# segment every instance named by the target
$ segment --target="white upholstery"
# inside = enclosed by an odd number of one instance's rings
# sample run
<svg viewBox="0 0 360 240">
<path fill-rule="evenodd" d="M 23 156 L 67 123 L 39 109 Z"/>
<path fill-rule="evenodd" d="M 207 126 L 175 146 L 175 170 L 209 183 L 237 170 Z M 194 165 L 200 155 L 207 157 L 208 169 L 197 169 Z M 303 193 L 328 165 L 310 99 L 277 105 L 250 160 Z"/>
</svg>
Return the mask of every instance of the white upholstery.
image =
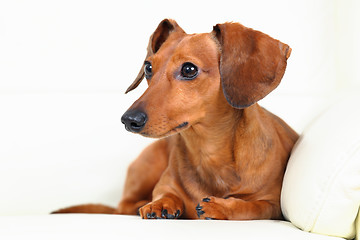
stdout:
<svg viewBox="0 0 360 240">
<path fill-rule="evenodd" d="M 359 110 L 360 97 L 351 97 L 339 102 L 313 121 L 305 130 L 296 145 L 289 161 L 284 180 L 282 195 L 282 208 L 285 216 L 297 226 L 306 231 L 342 237 L 350 239 L 355 238 L 355 221 L 360 204 L 360 114 Z"/>
<path fill-rule="evenodd" d="M 280 221 L 261 220 L 257 221 L 223 221 L 191 220 L 142 220 L 138 217 L 129 216 L 111 215 L 66 214 L 64 215 L 38 216 L 6 217 L 0 217 L 0 235 L 1 239 L 11 240 L 32 239 L 36 240 L 93 239 L 104 239 L 108 240 L 129 239 L 160 239 L 164 238 L 179 239 L 206 239 L 211 240 L 228 239 L 232 239 L 236 238 L 250 240 L 266 240 L 270 239 L 277 240 L 336 240 L 338 238 L 304 232 L 298 229 L 288 222 Z"/>
</svg>

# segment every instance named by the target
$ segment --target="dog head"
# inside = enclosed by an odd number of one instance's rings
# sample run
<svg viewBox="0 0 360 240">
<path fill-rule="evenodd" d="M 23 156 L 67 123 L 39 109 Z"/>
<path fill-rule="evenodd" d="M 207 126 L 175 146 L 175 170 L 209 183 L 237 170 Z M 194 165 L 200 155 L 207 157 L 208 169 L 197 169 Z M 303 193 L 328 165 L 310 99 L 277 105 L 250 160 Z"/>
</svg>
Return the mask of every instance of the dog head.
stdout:
<svg viewBox="0 0 360 240">
<path fill-rule="evenodd" d="M 122 121 L 128 131 L 134 132 L 150 137 L 166 137 L 200 122 L 211 112 L 224 105 L 237 109 L 242 109 L 250 106 L 264 97 L 277 87 L 280 82 L 285 71 L 287 60 L 291 52 L 291 48 L 265 34 L 243 26 L 237 23 L 231 23 L 217 24 L 210 33 L 196 34 L 186 34 L 174 20 L 165 19 L 159 25 L 150 38 L 147 50 L 147 55 L 143 65 L 137 77 L 127 90 L 126 93 L 136 88 L 145 77 L 148 83 L 148 88 L 143 94 L 128 110 L 122 117 Z"/>
</svg>

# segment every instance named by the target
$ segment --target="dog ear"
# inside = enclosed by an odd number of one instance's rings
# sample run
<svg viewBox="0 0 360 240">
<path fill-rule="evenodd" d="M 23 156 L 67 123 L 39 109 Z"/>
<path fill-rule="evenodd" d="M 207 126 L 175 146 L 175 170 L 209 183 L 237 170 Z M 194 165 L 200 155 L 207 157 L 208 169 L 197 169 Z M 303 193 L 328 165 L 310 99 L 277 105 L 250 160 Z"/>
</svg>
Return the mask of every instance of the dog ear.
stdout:
<svg viewBox="0 0 360 240">
<path fill-rule="evenodd" d="M 154 32 L 150 37 L 147 49 L 147 55 L 145 59 L 152 55 L 153 55 L 159 50 L 163 43 L 167 40 L 170 35 L 171 34 L 175 32 L 185 33 L 174 20 L 170 19 L 163 19 L 165 20 L 161 21 L 157 28 Z M 140 84 L 144 77 L 144 67 L 145 65 L 143 64 L 136 78 L 133 83 L 129 86 L 125 93 L 127 93 L 131 91 L 137 87 Z"/>
<path fill-rule="evenodd" d="M 244 26 L 238 23 L 225 23 L 214 26 L 212 33 L 219 45 L 221 54 L 219 66 L 222 86 L 224 94 L 230 105 L 236 108 L 244 108 L 253 104 L 263 98 L 278 86 L 284 74 L 288 58 L 291 52 L 291 48 L 287 45 L 278 41 L 263 33 Z"/>
</svg>

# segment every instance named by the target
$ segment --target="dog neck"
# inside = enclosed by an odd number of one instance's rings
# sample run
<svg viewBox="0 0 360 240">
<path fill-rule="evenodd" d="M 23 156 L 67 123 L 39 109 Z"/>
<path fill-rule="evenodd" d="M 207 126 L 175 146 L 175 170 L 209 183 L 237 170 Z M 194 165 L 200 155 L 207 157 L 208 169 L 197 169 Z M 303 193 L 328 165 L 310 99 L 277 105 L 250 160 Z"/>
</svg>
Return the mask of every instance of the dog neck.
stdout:
<svg viewBox="0 0 360 240">
<path fill-rule="evenodd" d="M 207 192 L 206 194 L 224 196 L 231 191 L 232 183 L 239 183 L 239 176 L 236 171 L 235 160 L 236 153 L 235 145 L 237 141 L 237 136 L 247 129 L 245 127 L 247 119 L 246 115 L 247 109 L 235 109 L 226 103 L 207 113 L 207 117 L 197 124 L 195 124 L 186 130 L 180 133 L 183 156 L 182 159 L 182 167 L 186 167 L 193 173 L 194 181 L 198 182 Z"/>
<path fill-rule="evenodd" d="M 206 116 L 199 122 L 193 125 L 186 130 L 181 132 L 180 135 L 185 145 L 187 157 L 194 165 L 198 166 L 204 164 L 226 163 L 223 161 L 233 161 L 233 148 L 235 136 L 239 131 L 239 126 L 241 126 L 242 117 L 244 110 L 240 109 L 235 109 L 226 103 L 215 106 L 207 112 Z M 219 157 L 223 159 L 222 161 L 218 161 Z"/>
</svg>

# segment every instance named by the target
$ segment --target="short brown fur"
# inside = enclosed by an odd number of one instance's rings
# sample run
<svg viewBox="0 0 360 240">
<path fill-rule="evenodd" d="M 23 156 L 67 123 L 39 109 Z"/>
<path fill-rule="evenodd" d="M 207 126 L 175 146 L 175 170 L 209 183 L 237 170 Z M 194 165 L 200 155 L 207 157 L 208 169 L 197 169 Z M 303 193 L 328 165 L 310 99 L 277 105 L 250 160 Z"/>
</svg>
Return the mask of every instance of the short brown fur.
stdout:
<svg viewBox="0 0 360 240">
<path fill-rule="evenodd" d="M 217 24 L 211 33 L 187 35 L 173 20 L 164 19 L 150 38 L 146 60 L 152 64 L 153 76 L 148 81 L 149 87 L 144 93 L 128 110 L 140 110 L 146 112 L 148 118 L 145 126 L 139 133 L 145 137 L 162 138 L 145 149 L 129 168 L 126 180 L 123 197 L 116 210 L 98 205 L 83 205 L 61 210 L 57 213 L 72 212 L 102 212 L 93 209 L 97 206 L 106 213 L 127 214 L 139 214 L 144 218 L 230 219 L 235 220 L 264 219 L 281 219 L 280 196 L 283 177 L 291 149 L 299 136 L 285 122 L 261 107 L 256 103 L 277 87 L 285 71 L 287 59 L 292 51 L 287 45 L 264 34 L 236 23 Z M 179 77 L 181 67 L 186 61 L 196 65 L 199 70 L 198 76 L 192 80 L 184 80 Z M 138 76 L 127 92 L 136 88 L 144 77 L 143 65 Z"/>
</svg>

